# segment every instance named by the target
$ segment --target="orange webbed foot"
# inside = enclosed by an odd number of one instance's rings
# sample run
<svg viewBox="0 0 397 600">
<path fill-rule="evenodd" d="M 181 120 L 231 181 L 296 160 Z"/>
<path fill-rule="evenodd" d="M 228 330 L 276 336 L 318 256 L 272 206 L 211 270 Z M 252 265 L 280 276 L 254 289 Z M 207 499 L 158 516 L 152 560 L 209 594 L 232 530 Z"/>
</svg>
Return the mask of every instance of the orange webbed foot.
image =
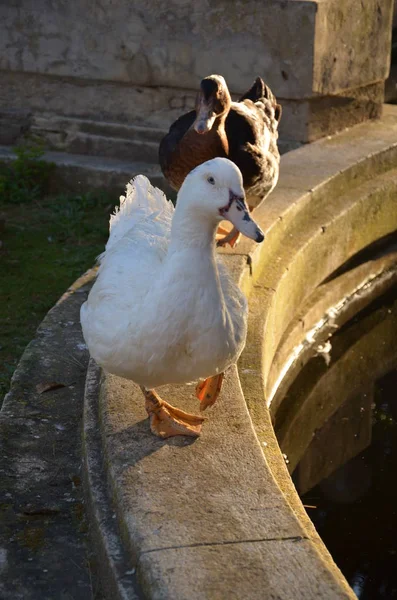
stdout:
<svg viewBox="0 0 397 600">
<path fill-rule="evenodd" d="M 145 407 L 149 416 L 151 432 L 164 439 L 169 437 L 181 435 L 193 437 L 198 437 L 201 433 L 202 424 L 206 418 L 188 413 L 177 408 L 164 401 L 152 390 L 147 390 L 142 387 L 142 390 L 145 396 Z"/>
<path fill-rule="evenodd" d="M 217 247 L 222 247 L 228 244 L 233 248 L 237 245 L 240 239 L 241 235 L 235 227 L 228 229 L 220 225 L 217 230 L 216 239 Z"/>
<path fill-rule="evenodd" d="M 227 244 L 229 244 L 231 248 L 235 248 L 238 244 L 240 240 L 241 236 L 241 234 L 237 231 L 238 230 L 234 228 L 229 232 L 224 237 L 217 240 L 217 247 L 223 247 Z"/>
<path fill-rule="evenodd" d="M 231 230 L 224 227 L 220 225 L 219 224 L 216 234 L 219 235 L 227 235 L 229 234 Z"/>
<path fill-rule="evenodd" d="M 224 372 L 215 376 L 208 378 L 197 385 L 196 390 L 196 395 L 200 402 L 200 411 L 203 411 L 210 406 L 213 406 L 217 399 L 221 390 L 223 380 L 224 376 Z"/>
</svg>

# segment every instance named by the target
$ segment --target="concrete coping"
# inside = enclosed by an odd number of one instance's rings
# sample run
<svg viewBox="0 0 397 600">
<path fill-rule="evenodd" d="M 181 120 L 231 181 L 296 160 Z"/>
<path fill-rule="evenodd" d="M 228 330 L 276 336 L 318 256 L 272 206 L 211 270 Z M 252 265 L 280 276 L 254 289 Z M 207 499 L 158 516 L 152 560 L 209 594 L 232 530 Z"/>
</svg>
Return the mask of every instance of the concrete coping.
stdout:
<svg viewBox="0 0 397 600">
<path fill-rule="evenodd" d="M 386 107 L 383 118 L 301 148 L 281 157 L 281 180 L 269 199 L 256 210 L 256 218 L 268 236 L 264 244 L 258 246 L 244 239 L 236 251 L 223 251 L 226 263 L 250 300 L 250 318 L 247 345 L 238 367 L 229 369 L 219 401 L 209 412 L 201 438 L 195 441 L 174 438 L 163 442 L 150 434 L 141 392 L 134 383 L 102 372 L 91 361 L 87 378 L 84 427 L 86 482 L 97 544 L 104 558 L 101 566 L 111 593 L 120 598 L 131 598 L 131 584 L 137 597 L 160 599 L 276 598 L 327 599 L 355 597 L 309 520 L 298 497 L 275 438 L 271 420 L 271 402 L 277 382 L 294 347 L 308 332 L 294 327 L 294 319 L 327 278 L 353 256 L 397 229 L 396 193 L 397 185 L 397 107 Z M 161 396 L 189 412 L 198 411 L 193 385 L 162 387 Z M 351 292 L 374 276 L 371 269 L 361 269 L 339 290 Z M 114 510 L 111 536 L 105 511 Z M 378 263 L 375 274 L 383 272 Z"/>
</svg>

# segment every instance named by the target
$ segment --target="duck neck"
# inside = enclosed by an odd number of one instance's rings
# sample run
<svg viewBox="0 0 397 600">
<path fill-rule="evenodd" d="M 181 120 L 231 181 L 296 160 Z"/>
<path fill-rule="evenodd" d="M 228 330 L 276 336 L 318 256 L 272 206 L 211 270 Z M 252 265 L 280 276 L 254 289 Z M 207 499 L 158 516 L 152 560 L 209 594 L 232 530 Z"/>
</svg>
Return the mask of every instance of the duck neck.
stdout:
<svg viewBox="0 0 397 600">
<path fill-rule="evenodd" d="M 225 125 L 229 110 L 227 110 L 216 118 L 210 130 L 204 134 L 200 134 L 195 131 L 195 123 L 194 121 L 185 134 L 181 144 L 186 145 L 183 149 L 182 154 L 191 152 L 190 145 L 193 144 L 199 157 L 197 164 L 199 164 L 217 156 L 228 156 L 229 148 L 225 127 Z"/>
<path fill-rule="evenodd" d="M 216 118 L 213 125 L 213 129 L 218 132 L 221 131 L 225 132 L 225 124 L 227 116 L 227 115 L 229 111 L 227 111 L 220 115 Z"/>
<path fill-rule="evenodd" d="M 227 116 L 227 113 L 224 113 L 217 118 L 214 123 L 213 128 L 214 132 L 218 137 L 221 143 L 224 154 L 227 157 L 229 154 L 229 146 L 225 128 L 225 124 Z"/>
<path fill-rule="evenodd" d="M 208 216 L 198 214 L 189 207 L 185 207 L 180 202 L 176 207 L 172 222 L 171 233 L 171 239 L 169 247 L 169 254 L 187 250 L 197 250 L 202 256 L 206 255 L 215 257 L 215 237 L 218 224 L 217 220 L 212 221 L 208 220 Z"/>
</svg>

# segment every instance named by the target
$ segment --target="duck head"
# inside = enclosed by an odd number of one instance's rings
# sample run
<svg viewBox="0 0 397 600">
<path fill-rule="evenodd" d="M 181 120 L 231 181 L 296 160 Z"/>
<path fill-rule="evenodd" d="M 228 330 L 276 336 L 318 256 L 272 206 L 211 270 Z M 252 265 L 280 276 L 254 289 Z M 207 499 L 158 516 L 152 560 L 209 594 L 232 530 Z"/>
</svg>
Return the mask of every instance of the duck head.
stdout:
<svg viewBox="0 0 397 600">
<path fill-rule="evenodd" d="M 202 218 L 217 224 L 222 220 L 229 220 L 240 233 L 259 243 L 264 240 L 264 233 L 252 218 L 246 203 L 241 172 L 233 162 L 225 158 L 219 157 L 201 164 L 191 171 L 185 179 L 178 195 L 177 208 L 179 203 L 190 204 L 194 217 L 198 220 Z"/>
<path fill-rule="evenodd" d="M 202 80 L 200 86 L 196 101 L 196 118 L 193 124 L 194 130 L 200 134 L 204 134 L 211 130 L 214 124 L 215 120 L 223 116 L 226 117 L 230 109 L 232 100 L 225 80 L 221 75 L 210 75 Z"/>
</svg>

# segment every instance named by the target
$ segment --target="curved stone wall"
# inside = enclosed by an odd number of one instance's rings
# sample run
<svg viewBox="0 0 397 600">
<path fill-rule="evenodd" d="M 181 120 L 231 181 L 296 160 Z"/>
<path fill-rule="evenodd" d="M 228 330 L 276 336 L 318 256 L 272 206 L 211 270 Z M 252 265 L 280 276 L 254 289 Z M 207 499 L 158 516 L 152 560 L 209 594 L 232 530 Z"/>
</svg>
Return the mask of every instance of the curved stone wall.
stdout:
<svg viewBox="0 0 397 600">
<path fill-rule="evenodd" d="M 90 458 L 92 433 L 101 432 L 96 445 L 102 456 L 105 476 L 120 533 L 120 546 L 126 553 L 141 593 L 147 598 L 252 598 L 263 597 L 292 598 L 355 598 L 315 531 L 298 498 L 276 441 L 271 420 L 281 400 L 276 391 L 293 363 L 290 355 L 319 319 L 318 306 L 306 323 L 295 326 L 302 310 L 313 303 L 313 295 L 324 295 L 323 310 L 342 292 L 354 303 L 371 281 L 378 277 L 378 293 L 396 280 L 396 256 L 391 255 L 368 268 L 361 266 L 347 272 L 337 288 L 320 288 L 346 261 L 376 241 L 397 230 L 396 196 L 397 192 L 397 112 L 389 108 L 382 121 L 343 132 L 339 136 L 309 145 L 282 157 L 280 184 L 266 203 L 255 212 L 268 237 L 260 247 L 246 240 L 234 251 L 224 251 L 225 261 L 250 299 L 250 321 L 247 345 L 237 370 L 230 369 L 219 401 L 210 412 L 201 438 L 193 443 L 180 440 L 160 441 L 149 434 L 141 393 L 135 384 L 104 374 L 98 387 L 90 386 L 87 397 L 86 464 L 92 504 L 100 511 L 101 502 L 96 503 L 96 490 L 105 484 L 92 479 L 97 471 Z M 188 411 L 198 410 L 192 386 L 166 386 L 161 395 Z M 118 550 L 107 555 L 111 574 L 118 568 Z M 101 376 L 91 363 L 89 382 Z M 106 547 L 106 537 L 98 526 L 97 538 Z M 117 588 L 122 598 L 123 582 L 118 579 Z"/>
<path fill-rule="evenodd" d="M 104 374 L 91 361 L 86 379 L 83 444 L 86 502 L 97 568 L 104 597 L 166 599 L 277 598 L 281 600 L 339 599 L 355 597 L 315 531 L 297 495 L 275 437 L 272 420 L 285 411 L 283 390 L 305 360 L 313 331 L 326 337 L 333 320 L 339 324 L 396 281 L 396 256 L 393 252 L 360 260 L 360 252 L 397 230 L 396 196 L 397 192 L 397 110 L 388 106 L 382 120 L 363 125 L 282 156 L 280 184 L 255 215 L 268 236 L 260 247 L 244 240 L 236 251 L 224 251 L 225 262 L 250 299 L 248 343 L 238 366 L 228 371 L 220 398 L 208 414 L 201 438 L 195 441 L 181 439 L 161 441 L 150 434 L 140 390 L 134 383 Z M 21 423 L 25 423 L 27 432 L 13 461 L 5 454 L 4 470 L 36 461 L 24 493 L 29 499 L 35 478 L 41 490 L 37 497 L 51 494 L 58 477 L 48 454 L 47 435 L 60 436 L 73 443 L 74 461 L 77 447 L 66 408 L 73 398 L 73 418 L 83 402 L 81 386 L 87 357 L 75 317 L 84 298 L 92 272 L 73 287 L 47 316 L 19 365 L 3 408 L 0 423 L 12 445 L 21 435 Z M 48 537 L 45 529 L 45 562 L 36 561 L 44 579 L 62 577 L 56 558 L 59 554 L 59 536 Z M 184 410 L 198 411 L 193 386 L 166 386 L 161 394 Z M 47 391 L 44 398 L 37 390 L 37 381 L 59 381 L 63 387 Z M 54 528 L 65 513 L 33 513 Z M 346 301 L 337 312 L 329 313 L 342 296 Z M 15 479 L 11 493 L 22 494 L 20 482 Z M 63 509 L 70 505 L 69 495 L 65 495 Z M 15 541 L 11 535 L 8 546 L 14 549 Z M 293 427 L 285 433 L 293 440 Z M 305 418 L 304 408 L 295 418 Z M 72 467 L 62 462 L 65 472 Z"/>
</svg>

